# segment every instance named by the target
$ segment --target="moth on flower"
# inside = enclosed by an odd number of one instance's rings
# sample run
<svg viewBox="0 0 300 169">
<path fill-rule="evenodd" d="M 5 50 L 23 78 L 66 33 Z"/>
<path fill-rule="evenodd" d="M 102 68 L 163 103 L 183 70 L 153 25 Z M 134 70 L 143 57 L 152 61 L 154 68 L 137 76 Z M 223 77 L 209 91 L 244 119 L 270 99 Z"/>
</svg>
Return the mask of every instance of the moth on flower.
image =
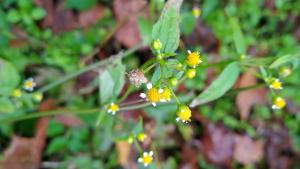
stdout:
<svg viewBox="0 0 300 169">
<path fill-rule="evenodd" d="M 188 106 L 184 105 L 180 105 L 177 110 L 176 115 L 177 113 L 177 117 L 176 119 L 177 121 L 181 121 L 185 123 L 187 123 L 191 121 L 191 111 Z"/>
<path fill-rule="evenodd" d="M 138 158 L 138 162 L 141 163 L 143 163 L 146 168 L 153 160 L 153 153 L 154 155 L 153 151 L 151 151 L 148 153 L 149 152 L 144 152 L 142 157 Z"/>
<path fill-rule="evenodd" d="M 31 92 L 32 91 L 33 91 L 36 86 L 36 84 L 33 79 L 34 78 L 28 78 L 28 79 L 24 81 L 23 86 L 24 89 Z"/>
<path fill-rule="evenodd" d="M 156 103 L 160 101 L 160 95 L 163 91 L 163 89 L 158 89 L 155 87 L 153 87 L 151 83 L 147 83 L 147 85 L 146 85 L 148 90 L 147 91 L 146 93 L 142 93 L 141 92 L 140 97 L 145 99 L 150 102 L 151 102 L 154 107 L 156 106 Z"/>
<path fill-rule="evenodd" d="M 282 83 L 279 79 L 275 78 L 277 79 L 273 78 L 271 81 L 270 85 L 268 86 L 272 89 L 277 90 L 281 90 L 282 88 Z"/>
<path fill-rule="evenodd" d="M 186 51 L 188 52 L 188 54 L 186 58 L 186 61 L 187 65 L 193 68 L 197 68 L 195 67 L 198 66 L 201 62 L 202 64 L 202 58 L 201 60 L 200 54 L 197 50 L 197 52 L 191 52 L 190 50 Z"/>
<path fill-rule="evenodd" d="M 119 110 L 119 106 L 117 104 L 113 103 L 111 103 L 108 108 L 108 113 L 112 113 L 112 115 L 116 115 L 114 114 Z"/>
<path fill-rule="evenodd" d="M 276 97 L 278 98 L 275 98 L 273 102 L 272 109 L 280 109 L 284 108 L 286 104 L 285 100 L 281 97 Z"/>
</svg>

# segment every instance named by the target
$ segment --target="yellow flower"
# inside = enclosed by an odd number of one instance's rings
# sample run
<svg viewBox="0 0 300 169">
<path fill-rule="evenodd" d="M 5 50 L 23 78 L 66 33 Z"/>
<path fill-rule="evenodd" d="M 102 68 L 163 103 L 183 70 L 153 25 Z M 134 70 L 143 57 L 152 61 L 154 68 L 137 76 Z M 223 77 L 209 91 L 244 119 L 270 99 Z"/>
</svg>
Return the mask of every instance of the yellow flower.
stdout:
<svg viewBox="0 0 300 169">
<path fill-rule="evenodd" d="M 201 11 L 198 7 L 194 7 L 192 11 L 193 14 L 195 18 L 197 18 L 201 15 Z"/>
<path fill-rule="evenodd" d="M 272 78 L 271 83 L 269 86 L 271 89 L 278 90 L 282 89 L 282 84 L 280 80 L 278 79 L 273 79 Z"/>
<path fill-rule="evenodd" d="M 141 93 L 140 96 L 142 98 L 144 98 L 150 102 L 151 102 L 154 107 L 156 106 L 156 103 L 160 101 L 160 94 L 164 91 L 161 89 L 158 90 L 157 88 L 153 87 L 151 83 L 148 83 L 147 86 L 148 91 L 145 93 Z"/>
<path fill-rule="evenodd" d="M 33 79 L 34 78 L 29 78 L 26 80 L 25 81 L 23 84 L 23 88 L 28 91 L 33 91 L 33 90 L 36 85 L 36 84 Z"/>
<path fill-rule="evenodd" d="M 188 69 L 185 74 L 187 78 L 192 79 L 196 76 L 196 70 L 194 69 Z"/>
<path fill-rule="evenodd" d="M 185 105 L 180 105 L 177 110 L 177 116 L 176 120 L 178 121 L 181 120 L 183 122 L 189 122 L 191 121 L 190 117 L 191 119 L 191 110 Z"/>
<path fill-rule="evenodd" d="M 291 73 L 291 69 L 288 67 L 282 67 L 279 71 L 280 76 L 285 77 L 289 76 Z"/>
<path fill-rule="evenodd" d="M 20 98 L 22 94 L 21 95 L 21 90 L 20 89 L 16 89 L 14 90 L 13 90 L 11 95 L 16 98 Z"/>
<path fill-rule="evenodd" d="M 280 109 L 284 108 L 286 104 L 285 100 L 281 97 L 277 97 L 274 101 L 272 107 L 272 109 Z"/>
<path fill-rule="evenodd" d="M 119 106 L 117 104 L 113 103 L 111 103 L 108 108 L 108 113 L 112 113 L 114 116 L 115 114 L 119 109 Z"/>
<path fill-rule="evenodd" d="M 146 168 L 153 160 L 153 153 L 154 155 L 153 151 L 151 151 L 148 153 L 149 152 L 144 152 L 142 157 L 138 158 L 138 162 L 141 163 L 143 163 Z"/>
<path fill-rule="evenodd" d="M 139 133 L 137 136 L 137 139 L 142 142 L 146 139 L 147 135 L 143 133 Z"/>
<path fill-rule="evenodd" d="M 160 93 L 160 101 L 162 102 L 171 101 L 171 92 L 169 88 L 165 87 L 161 90 L 163 91 Z"/>
<path fill-rule="evenodd" d="M 202 62 L 202 60 L 201 60 L 199 52 L 192 52 L 188 50 L 188 54 L 186 60 L 186 64 L 187 62 L 188 66 L 195 68 L 196 66 Z"/>
</svg>

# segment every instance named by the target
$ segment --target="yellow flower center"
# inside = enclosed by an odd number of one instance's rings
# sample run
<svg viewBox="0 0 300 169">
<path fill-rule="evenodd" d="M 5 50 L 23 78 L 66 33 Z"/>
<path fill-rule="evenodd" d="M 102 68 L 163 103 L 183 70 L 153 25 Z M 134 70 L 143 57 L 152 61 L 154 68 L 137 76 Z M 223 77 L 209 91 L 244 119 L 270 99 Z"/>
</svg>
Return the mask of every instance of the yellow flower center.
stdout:
<svg viewBox="0 0 300 169">
<path fill-rule="evenodd" d="M 281 109 L 285 107 L 286 103 L 284 99 L 280 97 L 279 97 L 275 100 L 274 104 L 277 108 Z"/>
<path fill-rule="evenodd" d="M 272 81 L 271 88 L 272 88 L 276 90 L 283 88 L 282 87 L 281 82 L 279 81 L 274 81 L 273 83 Z"/>
<path fill-rule="evenodd" d="M 179 107 L 177 111 L 177 115 L 180 120 L 184 122 L 187 122 L 191 121 L 191 111 L 188 107 L 184 105 L 185 106 L 179 106 Z"/>
<path fill-rule="evenodd" d="M 201 12 L 199 8 L 194 8 L 192 11 L 193 14 L 195 18 L 198 18 L 201 14 Z"/>
<path fill-rule="evenodd" d="M 119 110 L 119 106 L 116 104 L 112 103 L 111 105 L 110 103 L 109 109 L 113 112 L 115 112 Z"/>
<path fill-rule="evenodd" d="M 142 160 L 144 164 L 148 165 L 149 164 L 151 163 L 153 159 L 150 155 L 145 155 L 147 156 L 143 156 Z"/>
<path fill-rule="evenodd" d="M 33 86 L 33 82 L 31 81 L 25 81 L 24 83 L 24 87 L 27 88 L 32 88 Z"/>
<path fill-rule="evenodd" d="M 14 91 L 13 89 L 12 96 L 14 97 L 18 97 L 16 98 L 21 97 L 21 91 L 19 89 L 15 89 Z"/>
<path fill-rule="evenodd" d="M 186 59 L 186 63 L 191 67 L 195 67 L 200 63 L 202 62 L 200 56 L 201 55 L 197 52 L 192 52 L 188 54 Z"/>
<path fill-rule="evenodd" d="M 160 98 L 166 100 L 167 101 L 171 99 L 171 92 L 169 88 L 165 87 L 164 89 L 163 87 L 163 91 L 160 95 Z"/>
<path fill-rule="evenodd" d="M 137 139 L 142 142 L 144 141 L 147 136 L 145 136 L 147 135 L 143 133 L 139 133 L 137 136 Z"/>
<path fill-rule="evenodd" d="M 160 98 L 160 95 L 157 89 L 158 88 L 152 88 L 148 90 L 146 94 L 147 98 L 150 102 L 155 102 L 153 103 L 158 102 L 159 102 Z"/>
</svg>

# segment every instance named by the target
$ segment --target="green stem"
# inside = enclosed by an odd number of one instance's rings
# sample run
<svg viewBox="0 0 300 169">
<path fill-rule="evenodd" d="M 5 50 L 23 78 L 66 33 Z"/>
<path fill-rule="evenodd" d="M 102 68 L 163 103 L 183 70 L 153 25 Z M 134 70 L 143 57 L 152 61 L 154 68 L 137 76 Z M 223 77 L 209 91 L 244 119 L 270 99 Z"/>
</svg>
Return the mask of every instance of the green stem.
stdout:
<svg viewBox="0 0 300 169">
<path fill-rule="evenodd" d="M 143 151 L 140 145 L 136 139 L 134 139 L 134 143 L 137 149 L 140 154 L 143 154 Z"/>
<path fill-rule="evenodd" d="M 140 48 L 143 44 L 142 43 L 135 46 L 136 47 L 131 48 L 123 53 L 122 53 L 115 55 L 112 56 L 107 59 L 97 62 L 93 64 L 89 65 L 86 67 L 73 73 L 69 74 L 62 78 L 39 89 L 39 92 L 45 92 L 61 84 L 78 76 L 84 73 L 97 68 L 101 66 L 107 65 L 107 64 L 111 62 L 117 58 L 123 58 L 133 53 Z M 114 56 L 116 57 L 113 57 Z"/>
<path fill-rule="evenodd" d="M 120 103 L 125 100 L 132 91 L 134 91 L 134 86 L 132 85 L 130 85 L 126 91 L 122 96 L 117 102 L 118 103 Z"/>
</svg>

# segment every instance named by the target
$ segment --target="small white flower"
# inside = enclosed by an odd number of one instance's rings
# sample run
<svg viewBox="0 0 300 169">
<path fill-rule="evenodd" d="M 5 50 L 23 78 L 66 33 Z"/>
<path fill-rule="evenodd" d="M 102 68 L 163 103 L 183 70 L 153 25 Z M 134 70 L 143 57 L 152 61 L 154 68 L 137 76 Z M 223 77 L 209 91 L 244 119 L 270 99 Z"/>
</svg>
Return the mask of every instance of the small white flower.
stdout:
<svg viewBox="0 0 300 169">
<path fill-rule="evenodd" d="M 111 103 L 108 108 L 108 113 L 112 113 L 112 115 L 116 115 L 114 114 L 119 110 L 119 106 L 117 104 L 113 103 Z"/>
<path fill-rule="evenodd" d="M 28 78 L 28 79 L 24 81 L 23 86 L 24 89 L 31 92 L 31 90 L 32 92 L 35 86 L 36 88 L 36 84 L 33 79 L 33 78 Z"/>
<path fill-rule="evenodd" d="M 146 168 L 153 160 L 153 153 L 154 155 L 153 151 L 151 151 L 148 153 L 149 152 L 144 152 L 142 157 L 138 158 L 138 162 L 141 163 L 143 163 Z"/>
</svg>

